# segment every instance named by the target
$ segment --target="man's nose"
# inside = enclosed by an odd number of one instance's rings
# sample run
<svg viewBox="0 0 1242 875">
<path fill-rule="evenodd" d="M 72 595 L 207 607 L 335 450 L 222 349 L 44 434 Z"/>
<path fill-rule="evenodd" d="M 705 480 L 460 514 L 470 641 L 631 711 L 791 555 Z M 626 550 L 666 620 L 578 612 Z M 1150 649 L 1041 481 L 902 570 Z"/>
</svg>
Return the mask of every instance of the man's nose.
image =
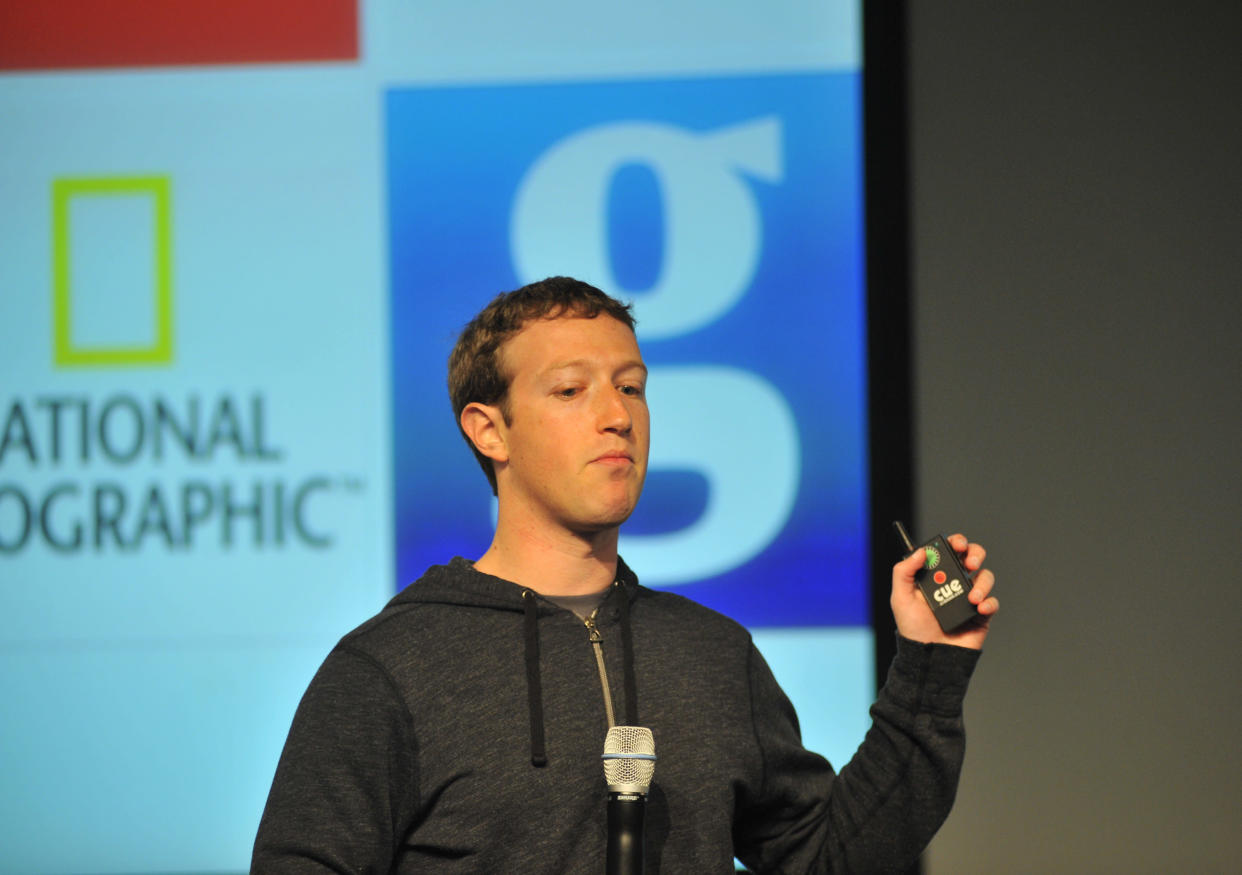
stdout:
<svg viewBox="0 0 1242 875">
<path fill-rule="evenodd" d="M 603 393 L 598 412 L 600 430 L 626 434 L 631 430 L 633 423 L 633 417 L 625 398 L 616 388 L 611 388 Z"/>
</svg>

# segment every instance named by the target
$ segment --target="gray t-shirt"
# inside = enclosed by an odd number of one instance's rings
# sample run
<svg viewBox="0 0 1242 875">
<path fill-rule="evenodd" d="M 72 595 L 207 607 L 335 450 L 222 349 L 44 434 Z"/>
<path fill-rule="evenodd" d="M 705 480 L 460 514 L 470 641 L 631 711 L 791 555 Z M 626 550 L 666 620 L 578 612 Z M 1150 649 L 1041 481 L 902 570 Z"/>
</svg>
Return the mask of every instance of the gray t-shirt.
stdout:
<svg viewBox="0 0 1242 875">
<path fill-rule="evenodd" d="M 544 596 L 549 600 L 560 607 L 571 611 L 584 621 L 589 618 L 602 602 L 609 590 L 609 586 L 595 593 L 590 593 L 583 595 L 557 596 Z"/>
</svg>

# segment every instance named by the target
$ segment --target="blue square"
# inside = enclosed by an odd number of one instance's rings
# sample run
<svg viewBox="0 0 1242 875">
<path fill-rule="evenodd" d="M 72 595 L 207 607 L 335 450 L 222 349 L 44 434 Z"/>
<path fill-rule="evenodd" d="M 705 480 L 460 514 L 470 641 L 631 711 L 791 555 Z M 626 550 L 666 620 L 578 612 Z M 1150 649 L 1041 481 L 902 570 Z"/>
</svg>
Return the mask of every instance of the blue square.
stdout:
<svg viewBox="0 0 1242 875">
<path fill-rule="evenodd" d="M 861 144 L 860 73 L 853 72 L 473 88 L 395 89 L 386 98 L 392 297 L 392 370 L 397 578 L 401 586 L 455 554 L 476 558 L 490 543 L 493 516 L 491 492 L 456 427 L 445 389 L 446 360 L 458 330 L 495 294 L 553 274 L 572 274 L 634 304 L 640 342 L 651 371 L 652 453 L 645 495 L 622 532 L 621 551 L 644 583 L 688 595 L 751 626 L 868 625 L 866 353 Z"/>
</svg>

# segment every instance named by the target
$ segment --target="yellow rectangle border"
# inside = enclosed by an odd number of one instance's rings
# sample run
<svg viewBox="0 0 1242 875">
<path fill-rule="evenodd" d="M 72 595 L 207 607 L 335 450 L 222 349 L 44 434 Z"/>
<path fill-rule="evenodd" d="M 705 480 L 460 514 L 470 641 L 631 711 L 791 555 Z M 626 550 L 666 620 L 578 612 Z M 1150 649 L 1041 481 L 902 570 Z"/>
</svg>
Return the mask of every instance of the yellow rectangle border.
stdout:
<svg viewBox="0 0 1242 875">
<path fill-rule="evenodd" d="M 143 366 L 169 364 L 173 358 L 171 206 L 171 183 L 167 176 L 135 176 L 131 177 L 88 177 L 55 179 L 52 184 L 53 288 L 53 330 L 54 362 L 58 367 Z M 154 257 L 156 336 L 152 346 L 98 347 L 75 347 L 72 338 L 72 280 L 70 268 L 71 231 L 69 214 L 71 201 L 78 197 L 132 196 L 147 195 L 153 198 L 155 217 Z"/>
</svg>

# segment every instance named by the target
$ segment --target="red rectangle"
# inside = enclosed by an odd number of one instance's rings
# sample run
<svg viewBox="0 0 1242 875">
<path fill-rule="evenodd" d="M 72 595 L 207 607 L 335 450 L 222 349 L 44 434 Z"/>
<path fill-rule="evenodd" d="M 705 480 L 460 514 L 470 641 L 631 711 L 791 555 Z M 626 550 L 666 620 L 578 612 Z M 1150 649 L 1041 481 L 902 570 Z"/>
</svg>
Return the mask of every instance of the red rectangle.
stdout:
<svg viewBox="0 0 1242 875">
<path fill-rule="evenodd" d="M 0 70 L 33 70 L 355 60 L 358 56 L 358 0 L 21 0 L 0 3 Z"/>
</svg>

